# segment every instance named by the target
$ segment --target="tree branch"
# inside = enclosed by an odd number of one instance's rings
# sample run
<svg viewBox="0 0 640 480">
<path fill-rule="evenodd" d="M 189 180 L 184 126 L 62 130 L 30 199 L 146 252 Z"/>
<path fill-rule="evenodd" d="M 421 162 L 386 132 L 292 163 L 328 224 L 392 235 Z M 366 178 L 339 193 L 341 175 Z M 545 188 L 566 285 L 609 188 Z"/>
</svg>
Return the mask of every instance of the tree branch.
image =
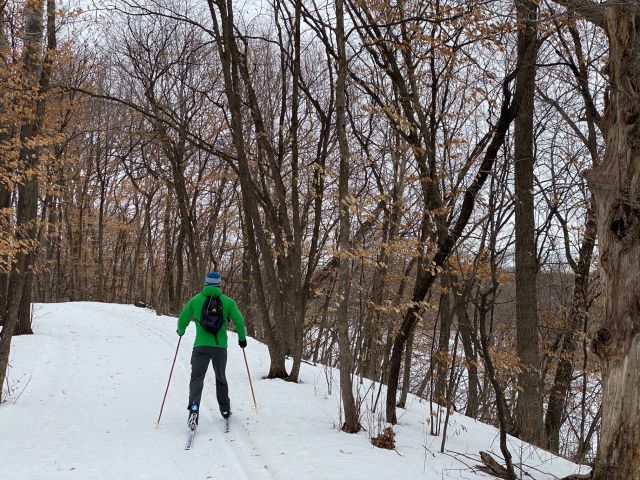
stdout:
<svg viewBox="0 0 640 480">
<path fill-rule="evenodd" d="M 606 30 L 606 26 L 604 18 L 604 12 L 610 2 L 596 3 L 590 0 L 553 0 L 558 4 L 566 7 L 569 12 L 574 13 L 578 15 L 593 24 Z M 627 3 L 621 0 L 620 3 Z"/>
</svg>

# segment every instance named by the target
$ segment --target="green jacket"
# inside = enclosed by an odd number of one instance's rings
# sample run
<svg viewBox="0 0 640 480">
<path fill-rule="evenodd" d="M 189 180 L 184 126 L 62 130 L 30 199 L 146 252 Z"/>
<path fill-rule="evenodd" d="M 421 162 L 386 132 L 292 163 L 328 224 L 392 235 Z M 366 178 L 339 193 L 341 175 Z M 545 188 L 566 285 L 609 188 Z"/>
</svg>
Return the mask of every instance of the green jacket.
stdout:
<svg viewBox="0 0 640 480">
<path fill-rule="evenodd" d="M 195 319 L 196 331 L 196 335 L 194 347 L 203 346 L 210 346 L 223 348 L 227 348 L 227 322 L 230 318 L 235 325 L 239 340 L 246 340 L 246 331 L 244 319 L 234 300 L 223 294 L 219 287 L 211 286 L 205 286 L 201 292 L 190 299 L 185 306 L 179 316 L 178 321 L 177 334 L 183 335 L 190 321 Z M 217 334 L 218 343 L 215 336 L 201 327 L 200 320 L 202 308 L 207 297 L 220 297 L 222 306 L 224 322 L 221 328 Z"/>
</svg>

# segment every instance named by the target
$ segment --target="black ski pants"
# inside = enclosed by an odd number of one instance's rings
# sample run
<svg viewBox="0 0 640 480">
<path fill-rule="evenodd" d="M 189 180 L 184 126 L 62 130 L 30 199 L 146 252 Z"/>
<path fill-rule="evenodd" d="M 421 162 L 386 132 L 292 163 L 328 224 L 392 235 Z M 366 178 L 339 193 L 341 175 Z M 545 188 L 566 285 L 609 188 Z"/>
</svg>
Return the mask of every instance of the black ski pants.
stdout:
<svg viewBox="0 0 640 480">
<path fill-rule="evenodd" d="M 230 400 L 228 394 L 228 386 L 225 374 L 227 358 L 227 349 L 218 347 L 198 346 L 193 349 L 191 360 L 192 371 L 191 373 L 189 397 L 189 406 L 193 403 L 200 405 L 205 376 L 210 362 L 213 366 L 216 380 L 216 395 L 221 414 L 230 411 Z"/>
</svg>

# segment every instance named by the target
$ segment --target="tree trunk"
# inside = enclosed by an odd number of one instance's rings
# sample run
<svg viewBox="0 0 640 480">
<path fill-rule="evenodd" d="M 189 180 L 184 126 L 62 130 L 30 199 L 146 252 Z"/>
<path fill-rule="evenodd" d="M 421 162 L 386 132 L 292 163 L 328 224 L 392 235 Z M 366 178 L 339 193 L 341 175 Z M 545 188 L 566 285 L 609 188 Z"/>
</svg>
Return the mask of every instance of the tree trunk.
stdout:
<svg viewBox="0 0 640 480">
<path fill-rule="evenodd" d="M 411 369 L 413 349 L 413 344 L 415 336 L 415 330 L 410 336 L 407 342 L 404 355 L 403 378 L 401 394 L 400 399 L 397 406 L 400 408 L 406 408 L 406 403 L 410 388 L 411 373 Z"/>
<path fill-rule="evenodd" d="M 534 100 L 537 48 L 537 0 L 516 0 L 518 31 L 518 61 L 521 66 L 516 77 L 516 96 L 520 99 L 518 111 L 516 115 L 514 132 L 515 140 L 515 233 L 517 352 L 520 364 L 520 372 L 518 376 L 518 398 L 516 410 L 516 425 L 519 436 L 526 441 L 541 445 L 543 438 L 543 395 L 540 373 L 540 360 L 538 350 L 538 327 L 536 277 L 538 268 L 535 235 L 533 180 L 534 172 L 533 133 Z"/>
<path fill-rule="evenodd" d="M 9 276 L 8 271 L 0 270 L 0 326 L 4 325 L 8 307 L 8 299 L 7 292 L 9 280 Z M 10 202 L 11 198 L 9 190 L 2 184 L 0 184 L 0 210 L 7 209 L 10 207 Z M 8 228 L 9 218 L 0 218 L 0 225 Z M 1 261 L 9 263 L 9 257 L 7 256 Z M 0 134 L 0 142 L 2 142 L 1 133 Z M 0 215 L 4 215 L 2 212 Z"/>
<path fill-rule="evenodd" d="M 30 174 L 22 185 L 18 186 L 18 203 L 16 215 L 17 238 L 25 243 L 17 255 L 15 264 L 10 277 L 8 314 L 0 338 L 0 385 L 3 385 L 7 370 L 12 337 L 18 324 L 20 307 L 28 279 L 28 275 L 33 265 L 37 232 L 37 224 L 38 180 L 36 171 L 39 163 L 39 152 L 37 146 L 31 145 L 36 142 L 44 116 L 44 98 L 36 96 L 33 100 L 33 110 L 23 124 L 20 133 L 20 165 Z M 43 69 L 42 50 L 44 1 L 34 1 L 26 3 L 23 60 L 23 66 L 26 80 L 41 96 L 48 85 L 48 66 Z M 55 5 L 53 0 L 48 0 L 47 7 L 49 20 L 48 25 L 55 23 Z M 50 29 L 48 48 L 55 48 L 55 29 Z M 0 403 L 2 400 L 2 391 L 0 387 Z"/>
<path fill-rule="evenodd" d="M 8 3 L 3 1 L 0 5 L 0 84 L 4 84 L 8 75 L 7 66 L 7 58 L 9 51 L 9 43 L 5 33 L 5 13 Z M 10 207 L 11 195 L 11 191 L 8 185 L 0 181 L 0 228 L 9 230 L 10 218 L 1 211 Z M 7 307 L 8 271 L 3 267 L 0 271 L 0 326 L 4 325 Z M 10 124 L 10 119 L 5 117 L 7 110 L 4 99 L 0 97 L 0 147 L 4 147 L 9 138 Z M 4 169 L 8 167 L 3 166 L 3 170 L 0 173 L 3 177 L 11 171 Z M 8 255 L 4 255 L 0 263 L 7 262 L 8 263 L 10 259 Z"/>
<path fill-rule="evenodd" d="M 31 305 L 32 299 L 33 282 L 34 276 L 33 272 L 30 267 L 29 270 L 24 273 L 25 279 L 18 311 L 18 322 L 14 331 L 14 336 L 23 335 L 30 335 L 34 333 L 32 327 Z M 31 254 L 30 262 L 33 267 L 35 257 L 35 252 Z M 37 208 L 37 198 L 36 200 L 36 210 Z"/>
<path fill-rule="evenodd" d="M 187 269 L 189 281 L 188 284 L 189 290 L 196 291 L 200 288 L 204 275 L 200 267 L 203 263 L 199 245 L 195 238 L 197 232 L 193 232 L 196 227 L 189 210 L 189 200 L 184 173 L 186 161 L 183 148 L 174 148 L 169 150 L 167 146 L 167 155 L 172 167 L 173 182 L 172 183 L 181 223 L 187 248 Z M 181 281 L 178 285 L 182 285 Z"/>
<path fill-rule="evenodd" d="M 291 220 L 293 236 L 288 255 L 289 277 L 289 289 L 288 302 L 292 324 L 292 350 L 293 364 L 289 376 L 289 380 L 297 382 L 304 352 L 304 322 L 307 294 L 303 291 L 302 256 L 302 228 L 300 214 L 300 199 L 299 190 L 300 186 L 299 171 L 299 116 L 301 65 L 301 6 L 302 0 L 295 0 L 295 6 L 293 36 L 293 52 L 291 106 L 291 125 L 290 129 L 291 147 Z M 283 67 L 283 77 L 286 78 L 287 73 Z M 286 203 L 286 198 L 281 200 Z"/>
<path fill-rule="evenodd" d="M 589 208 L 587 213 L 586 226 L 575 273 L 574 284 L 573 301 L 566 329 L 558 357 L 558 364 L 550 393 L 545 421 L 546 447 L 557 454 L 559 447 L 559 437 L 566 400 L 571 384 L 571 380 L 573 373 L 573 359 L 575 355 L 578 334 L 585 320 L 587 312 L 587 291 L 589 283 L 589 270 L 595 245 L 596 225 L 593 209 Z"/>
<path fill-rule="evenodd" d="M 159 298 L 156 307 L 156 314 L 161 315 L 168 313 L 173 313 L 173 309 L 176 302 L 175 297 L 173 269 L 175 256 L 175 245 L 173 240 L 171 224 L 171 208 L 172 196 L 169 188 L 167 186 L 167 191 L 165 195 L 165 205 L 163 218 L 164 256 L 165 259 Z"/>
<path fill-rule="evenodd" d="M 104 219 L 106 198 L 107 178 L 106 171 L 107 155 L 105 155 L 105 160 L 104 164 L 105 172 L 102 172 L 100 168 L 100 158 L 97 159 L 96 166 L 99 182 L 100 193 L 98 211 L 98 231 L 97 240 L 98 260 L 97 265 L 98 269 L 97 276 L 97 300 L 102 302 L 104 299 L 105 281 L 104 258 L 104 231 L 105 223 Z"/>
<path fill-rule="evenodd" d="M 395 409 L 402 355 L 406 341 L 418 321 L 419 305 L 425 298 L 443 265 L 449 257 L 468 222 L 474 207 L 477 194 L 485 182 L 492 169 L 498 153 L 504 142 L 506 134 L 514 117 L 515 110 L 511 103 L 511 97 L 508 87 L 511 79 L 509 75 L 503 82 L 503 101 L 499 118 L 492 133 L 491 140 L 488 145 L 482 162 L 476 174 L 473 182 L 465 192 L 459 215 L 452 227 L 444 238 L 439 241 L 437 250 L 431 262 L 431 269 L 426 271 L 419 264 L 412 299 L 414 304 L 406 310 L 401 327 L 393 341 L 393 346 L 388 368 L 388 384 L 386 402 L 386 421 L 393 424 L 397 423 L 397 419 Z M 517 105 L 517 99 L 513 102 Z"/>
<path fill-rule="evenodd" d="M 487 331 L 486 324 L 487 308 L 485 300 L 486 296 L 482 294 L 482 300 L 479 306 L 479 319 L 478 323 L 480 340 L 474 339 L 476 343 L 476 349 L 481 352 L 486 369 L 486 373 L 494 390 L 496 398 L 496 413 L 498 418 L 499 430 L 499 441 L 501 452 L 505 461 L 507 473 L 506 478 L 509 480 L 516 480 L 516 477 L 512 461 L 512 456 L 508 447 L 507 432 L 509 424 L 508 410 L 504 394 L 504 390 L 498 378 L 491 354 L 490 345 L 490 340 Z"/>
<path fill-rule="evenodd" d="M 241 82 L 241 70 L 248 68 L 242 62 L 241 54 L 236 43 L 232 0 L 209 0 L 209 7 L 223 72 L 225 95 L 228 101 L 231 120 L 231 134 L 236 152 L 238 176 L 242 194 L 242 205 L 246 228 L 246 239 L 253 272 L 256 295 L 258 303 L 257 307 L 261 309 L 271 357 L 271 361 L 268 378 L 287 378 L 285 359 L 287 345 L 281 328 L 277 322 L 286 320 L 276 314 L 282 310 L 278 285 L 273 283 L 277 278 L 272 252 L 264 230 L 261 225 L 261 219 L 246 151 L 243 117 L 243 107 L 244 101 L 240 93 L 245 90 Z M 269 289 L 276 304 L 274 308 L 280 311 L 272 316 L 266 300 L 265 285 L 261 274 L 263 266 L 268 280 Z M 264 257 L 260 263 L 259 251 Z"/>
<path fill-rule="evenodd" d="M 467 310 L 467 305 L 472 285 L 464 285 L 462 289 L 456 288 L 457 279 L 452 283 L 454 303 L 454 307 L 458 321 L 458 326 L 465 355 L 465 362 L 467 369 L 468 384 L 467 387 L 467 406 L 464 414 L 472 418 L 477 418 L 479 407 L 479 398 L 478 361 L 477 352 L 474 348 L 473 335 L 475 335 Z"/>
<path fill-rule="evenodd" d="M 250 262 L 248 258 L 248 250 L 245 246 L 242 250 L 242 276 L 241 281 L 242 289 L 240 295 L 240 303 L 246 319 L 251 319 L 246 322 L 247 334 L 263 342 L 262 326 L 262 322 L 260 322 L 260 317 L 255 311 L 255 307 L 252 298 L 251 289 L 252 285 L 251 278 L 251 269 Z"/>
<path fill-rule="evenodd" d="M 441 406 L 445 406 L 445 396 L 446 390 L 448 365 L 450 346 L 450 336 L 454 313 L 451 307 L 451 296 L 449 292 L 449 283 L 443 275 L 443 288 L 448 289 L 441 294 L 440 303 L 440 325 L 438 341 L 438 347 L 434 361 L 436 369 L 434 396 L 435 401 Z"/>
<path fill-rule="evenodd" d="M 345 420 L 341 430 L 350 433 L 357 433 L 361 428 L 356 408 L 351 377 L 352 370 L 351 351 L 351 346 L 349 338 L 349 324 L 348 300 L 350 281 L 350 262 L 348 254 L 349 248 L 350 210 L 351 204 L 349 194 L 349 150 L 346 129 L 346 78 L 347 74 L 346 41 L 344 27 L 344 0 L 336 0 L 336 34 L 338 71 L 336 86 L 336 127 L 339 146 L 340 158 L 338 195 L 339 211 L 339 232 L 338 245 L 340 256 L 337 297 L 339 305 L 337 311 L 337 325 L 339 340 L 340 370 L 340 379 L 341 397 L 345 415 Z"/>
<path fill-rule="evenodd" d="M 610 44 L 608 69 L 610 85 L 604 131 L 606 148 L 602 163 L 594 168 L 588 175 L 590 187 L 595 199 L 602 289 L 602 315 L 600 327 L 592 341 L 594 352 L 603 360 L 603 403 L 602 430 L 592 480 L 616 480 L 640 478 L 640 464 L 638 457 L 640 450 L 640 207 L 640 81 L 640 16 L 621 3 L 607 8 L 604 14 L 604 25 L 608 33 Z"/>
</svg>

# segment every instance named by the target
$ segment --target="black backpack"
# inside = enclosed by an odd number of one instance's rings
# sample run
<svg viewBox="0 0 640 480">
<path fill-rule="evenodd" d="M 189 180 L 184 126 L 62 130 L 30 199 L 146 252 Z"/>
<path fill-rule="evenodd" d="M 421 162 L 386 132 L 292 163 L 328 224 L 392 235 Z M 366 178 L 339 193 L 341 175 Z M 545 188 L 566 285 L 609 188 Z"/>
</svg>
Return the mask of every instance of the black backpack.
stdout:
<svg viewBox="0 0 640 480">
<path fill-rule="evenodd" d="M 224 324 L 222 304 L 219 297 L 210 296 L 206 298 L 202 308 L 200 323 L 203 328 L 214 335 L 216 343 L 218 343 L 217 334 Z"/>
</svg>

